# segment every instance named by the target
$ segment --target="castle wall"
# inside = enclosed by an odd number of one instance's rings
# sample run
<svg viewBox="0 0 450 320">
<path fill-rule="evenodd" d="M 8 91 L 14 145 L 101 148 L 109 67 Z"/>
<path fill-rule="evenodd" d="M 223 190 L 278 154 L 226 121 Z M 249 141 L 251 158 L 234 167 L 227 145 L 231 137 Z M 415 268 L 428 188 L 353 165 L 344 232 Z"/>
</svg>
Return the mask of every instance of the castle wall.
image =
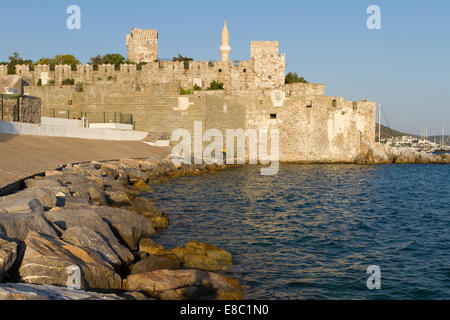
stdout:
<svg viewBox="0 0 450 320">
<path fill-rule="evenodd" d="M 254 69 L 255 63 L 251 61 L 217 61 L 213 63 L 206 61 L 191 61 L 187 62 L 167 61 L 154 61 L 141 66 L 141 70 L 137 70 L 137 65 L 120 65 L 119 70 L 115 70 L 115 65 L 99 65 L 96 71 L 92 65 L 77 65 L 73 71 L 70 65 L 57 65 L 52 69 L 47 65 L 37 65 L 32 72 L 28 65 L 16 65 L 16 74 L 21 76 L 32 86 L 37 86 L 41 79 L 41 86 L 52 85 L 60 85 L 64 79 L 74 79 L 75 83 L 92 84 L 100 85 L 106 83 L 110 84 L 114 83 L 122 85 L 133 85 L 142 87 L 151 86 L 155 84 L 176 84 L 186 89 L 193 88 L 195 84 L 203 89 L 207 89 L 213 81 L 223 82 L 225 90 L 235 91 L 253 89 L 279 87 L 284 84 L 284 76 L 273 77 L 269 82 L 259 79 Z"/>
<path fill-rule="evenodd" d="M 202 121 L 204 130 L 214 128 L 221 130 L 224 136 L 227 129 L 243 129 L 278 128 L 280 133 L 280 161 L 331 162 L 338 161 L 351 162 L 360 154 L 366 152 L 375 142 L 375 104 L 367 101 L 351 102 L 339 97 L 327 97 L 322 94 L 324 85 L 306 84 L 296 84 L 295 89 L 299 92 L 311 92 L 312 94 L 287 96 L 290 86 L 270 91 L 248 90 L 240 94 L 230 94 L 225 91 L 199 91 L 194 94 L 179 96 L 177 85 L 161 84 L 142 88 L 138 92 L 134 86 L 103 85 L 86 85 L 82 93 L 76 91 L 74 86 L 46 86 L 29 88 L 30 94 L 42 97 L 42 110 L 44 116 L 52 116 L 55 107 L 57 117 L 67 117 L 67 109 L 72 117 L 87 113 L 90 122 L 103 122 L 106 113 L 106 120 L 111 119 L 114 112 L 133 115 L 136 130 L 152 132 L 168 137 L 178 128 L 184 128 L 193 133 L 194 121 Z M 272 119 L 271 115 L 276 115 L 276 119 Z"/>
<path fill-rule="evenodd" d="M 257 100 L 251 100 L 246 103 L 246 115 L 249 128 L 278 128 L 280 133 L 280 161 L 319 162 L 351 162 L 360 154 L 365 152 L 374 144 L 375 120 L 375 103 L 367 102 L 349 102 L 342 98 L 329 97 L 316 95 L 304 95 L 306 96 L 286 97 L 282 107 L 275 107 L 269 97 L 261 97 Z"/>
</svg>

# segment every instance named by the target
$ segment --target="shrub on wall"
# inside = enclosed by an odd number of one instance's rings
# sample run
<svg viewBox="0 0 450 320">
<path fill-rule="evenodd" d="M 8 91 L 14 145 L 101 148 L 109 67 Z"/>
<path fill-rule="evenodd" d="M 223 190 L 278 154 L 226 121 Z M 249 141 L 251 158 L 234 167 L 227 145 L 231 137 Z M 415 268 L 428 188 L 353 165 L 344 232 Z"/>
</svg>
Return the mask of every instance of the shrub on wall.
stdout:
<svg viewBox="0 0 450 320">
<path fill-rule="evenodd" d="M 63 80 L 62 80 L 61 84 L 64 85 L 73 85 L 75 84 L 75 80 L 73 79 L 67 78 Z"/>
<path fill-rule="evenodd" d="M 198 91 L 203 89 L 200 87 L 199 87 L 196 83 L 194 86 L 194 91 Z"/>
<path fill-rule="evenodd" d="M 37 86 L 42 86 L 42 80 L 40 79 L 38 79 L 37 84 Z"/>
<path fill-rule="evenodd" d="M 286 75 L 285 79 L 285 83 L 287 84 L 298 83 L 309 83 L 303 77 L 299 77 L 297 73 L 294 73 L 290 72 Z"/>
<path fill-rule="evenodd" d="M 185 89 L 182 87 L 180 87 L 180 95 L 186 95 L 193 94 L 194 90 L 195 89 Z"/>
<path fill-rule="evenodd" d="M 48 85 L 52 86 L 55 85 L 55 80 L 49 80 L 48 83 Z"/>
<path fill-rule="evenodd" d="M 209 90 L 223 90 L 224 88 L 224 84 L 215 80 L 213 80 L 210 84 L 210 86 L 206 89 Z"/>
</svg>

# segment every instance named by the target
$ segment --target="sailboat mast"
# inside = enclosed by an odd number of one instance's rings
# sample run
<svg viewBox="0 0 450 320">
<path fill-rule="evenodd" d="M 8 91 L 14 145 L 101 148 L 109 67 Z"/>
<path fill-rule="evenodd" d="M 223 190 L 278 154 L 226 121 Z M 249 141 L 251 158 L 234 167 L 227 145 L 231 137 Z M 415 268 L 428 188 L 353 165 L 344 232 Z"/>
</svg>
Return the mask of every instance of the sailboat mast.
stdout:
<svg viewBox="0 0 450 320">
<path fill-rule="evenodd" d="M 379 131 L 378 129 L 379 133 L 379 143 L 381 143 L 381 104 L 379 104 L 379 114 L 378 119 Z"/>
</svg>

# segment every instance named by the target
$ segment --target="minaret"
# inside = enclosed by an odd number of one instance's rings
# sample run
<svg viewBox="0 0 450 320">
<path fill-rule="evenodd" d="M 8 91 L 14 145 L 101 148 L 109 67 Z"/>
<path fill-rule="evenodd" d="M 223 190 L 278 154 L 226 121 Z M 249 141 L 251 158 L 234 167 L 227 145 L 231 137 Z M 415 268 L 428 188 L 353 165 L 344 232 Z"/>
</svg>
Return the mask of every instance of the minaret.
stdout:
<svg viewBox="0 0 450 320">
<path fill-rule="evenodd" d="M 231 52 L 231 48 L 229 44 L 229 32 L 227 27 L 226 18 L 225 21 L 224 27 L 222 33 L 222 45 L 220 46 L 221 60 L 224 61 L 229 61 L 229 57 Z"/>
</svg>

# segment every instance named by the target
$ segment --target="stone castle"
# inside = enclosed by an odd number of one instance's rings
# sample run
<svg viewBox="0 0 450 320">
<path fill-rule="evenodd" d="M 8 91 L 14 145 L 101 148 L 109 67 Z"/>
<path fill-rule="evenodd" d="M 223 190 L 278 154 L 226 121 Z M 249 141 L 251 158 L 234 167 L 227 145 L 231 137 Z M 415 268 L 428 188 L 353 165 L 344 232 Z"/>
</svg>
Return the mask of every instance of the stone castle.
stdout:
<svg viewBox="0 0 450 320">
<path fill-rule="evenodd" d="M 324 96 L 324 85 L 307 83 L 285 84 L 286 56 L 279 53 L 279 43 L 275 41 L 251 41 L 250 61 L 230 61 L 231 48 L 229 31 L 225 20 L 220 48 L 221 61 L 168 61 L 158 60 L 158 47 L 159 33 L 155 30 L 133 29 L 126 39 L 128 59 L 140 65 L 121 65 L 119 70 L 113 65 L 99 65 L 97 70 L 91 65 L 57 65 L 52 69 L 47 65 L 36 65 L 32 71 L 29 66 L 16 66 L 16 73 L 30 85 L 25 88 L 25 93 L 42 98 L 42 115 L 47 116 L 57 116 L 67 111 L 67 116 L 87 115 L 91 122 L 105 120 L 105 113 L 131 113 L 136 130 L 148 131 L 154 139 L 167 138 L 177 127 L 192 130 L 194 121 L 202 121 L 204 130 L 209 128 L 226 129 L 278 128 L 280 133 L 280 161 L 292 161 L 349 162 L 368 152 L 375 144 L 375 103 L 366 101 L 351 102 L 339 97 Z M 206 90 L 213 81 L 224 83 L 224 90 Z M 60 85 L 67 78 L 73 79 L 83 87 Z M 189 89 L 198 88 L 193 94 L 181 95 L 180 88 Z M 6 74 L 6 68 L 0 65 L 0 75 Z"/>
</svg>

